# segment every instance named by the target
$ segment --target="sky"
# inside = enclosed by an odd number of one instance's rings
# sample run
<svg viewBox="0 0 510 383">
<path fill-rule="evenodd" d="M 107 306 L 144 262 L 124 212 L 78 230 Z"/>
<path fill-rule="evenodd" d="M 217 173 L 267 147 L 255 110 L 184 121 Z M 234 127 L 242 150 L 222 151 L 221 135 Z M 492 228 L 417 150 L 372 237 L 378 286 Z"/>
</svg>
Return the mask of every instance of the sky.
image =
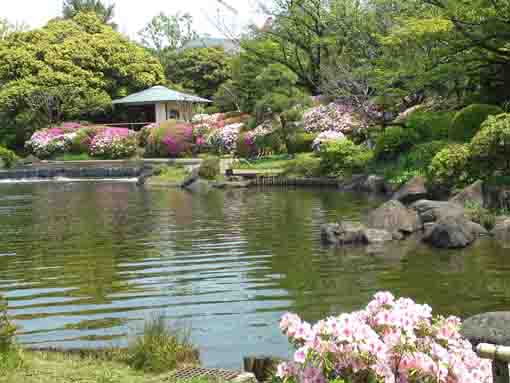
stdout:
<svg viewBox="0 0 510 383">
<path fill-rule="evenodd" d="M 153 16 L 162 11 L 168 14 L 173 14 L 177 12 L 189 12 L 194 18 L 196 31 L 218 37 L 223 37 L 211 21 L 216 18 L 219 10 L 228 24 L 233 26 L 240 30 L 242 26 L 252 22 L 263 23 L 262 17 L 256 13 L 255 0 L 222 0 L 238 10 L 238 17 L 231 13 L 216 0 L 105 0 L 106 3 L 114 2 L 116 6 L 115 22 L 119 25 L 119 31 L 134 39 L 137 37 L 137 32 L 147 24 Z M 0 17 L 4 17 L 13 22 L 24 22 L 33 27 L 38 27 L 43 25 L 50 19 L 61 15 L 63 0 L 0 0 Z"/>
</svg>

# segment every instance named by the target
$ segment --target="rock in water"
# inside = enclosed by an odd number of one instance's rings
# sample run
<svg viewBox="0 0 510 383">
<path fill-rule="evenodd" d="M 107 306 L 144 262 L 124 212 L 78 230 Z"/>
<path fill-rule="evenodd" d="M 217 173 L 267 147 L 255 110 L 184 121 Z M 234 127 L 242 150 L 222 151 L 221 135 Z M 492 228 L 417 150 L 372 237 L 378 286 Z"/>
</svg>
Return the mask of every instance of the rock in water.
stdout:
<svg viewBox="0 0 510 383">
<path fill-rule="evenodd" d="M 396 200 L 390 200 L 371 213 L 368 218 L 368 226 L 371 228 L 385 230 L 391 233 L 397 231 L 406 234 L 410 234 L 421 230 L 423 226 L 416 211 L 407 208 L 400 202 Z"/>
<path fill-rule="evenodd" d="M 425 187 L 426 182 L 425 178 L 421 176 L 416 176 L 409 181 L 403 186 L 393 195 L 392 199 L 397 200 L 405 204 L 409 204 L 414 202 L 418 200 L 426 198 L 428 192 L 426 186 Z"/>
<path fill-rule="evenodd" d="M 437 248 L 464 248 L 473 243 L 476 239 L 482 235 L 487 234 L 487 231 L 480 225 L 473 222 L 462 216 L 454 217 L 453 215 L 440 220 L 434 225 L 429 228 L 425 234 L 423 240 L 428 243 Z"/>
<path fill-rule="evenodd" d="M 469 203 L 475 204 L 482 207 L 484 206 L 483 181 L 479 180 L 464 189 L 459 193 L 449 200 L 450 202 L 455 203 L 459 205 L 464 206 Z"/>
<path fill-rule="evenodd" d="M 449 202 L 441 201 L 423 200 L 419 200 L 411 205 L 411 208 L 415 210 L 419 215 L 423 223 L 435 222 L 441 219 L 448 217 L 464 217 L 465 215 L 464 208 L 457 204 Z"/>
<path fill-rule="evenodd" d="M 331 244 L 339 245 L 348 244 L 363 243 L 365 240 L 365 226 L 360 223 L 356 222 L 342 222 L 340 223 L 321 225 L 321 234 L 324 242 Z"/>
<path fill-rule="evenodd" d="M 375 175 L 369 175 L 360 186 L 361 191 L 373 193 L 380 193 L 385 192 L 385 181 L 383 177 Z"/>
</svg>

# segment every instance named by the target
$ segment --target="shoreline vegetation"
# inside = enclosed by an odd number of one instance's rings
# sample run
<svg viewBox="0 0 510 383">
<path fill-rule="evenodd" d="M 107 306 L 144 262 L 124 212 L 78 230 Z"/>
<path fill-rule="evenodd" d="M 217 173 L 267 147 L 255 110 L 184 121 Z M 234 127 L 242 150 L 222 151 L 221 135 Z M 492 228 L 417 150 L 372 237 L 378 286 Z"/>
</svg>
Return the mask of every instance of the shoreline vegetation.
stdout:
<svg viewBox="0 0 510 383">
<path fill-rule="evenodd" d="M 127 347 L 95 350 L 64 350 L 50 349 L 43 350 L 27 349 L 17 344 L 15 340 L 16 328 L 8 320 L 4 305 L 0 309 L 0 382 L 47 383 L 160 383 L 169 381 L 172 373 L 178 369 L 189 367 L 196 367 L 200 365 L 199 350 L 190 342 L 189 331 L 171 327 L 162 314 L 147 319 L 140 335 L 131 336 Z"/>
</svg>

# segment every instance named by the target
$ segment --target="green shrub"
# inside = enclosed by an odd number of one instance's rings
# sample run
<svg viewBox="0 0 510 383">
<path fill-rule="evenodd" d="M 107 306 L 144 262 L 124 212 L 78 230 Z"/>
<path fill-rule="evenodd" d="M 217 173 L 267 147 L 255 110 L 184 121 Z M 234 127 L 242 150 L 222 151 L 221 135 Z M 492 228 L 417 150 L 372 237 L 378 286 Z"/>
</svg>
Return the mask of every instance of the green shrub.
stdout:
<svg viewBox="0 0 510 383">
<path fill-rule="evenodd" d="M 97 129 L 93 127 L 89 127 L 87 128 L 83 128 L 78 130 L 74 138 L 71 143 L 70 150 L 71 153 L 76 154 L 88 153 L 90 145 L 94 137 L 97 133 Z"/>
<path fill-rule="evenodd" d="M 449 131 L 449 139 L 453 141 L 464 142 L 469 142 L 477 133 L 479 131 L 482 124 L 489 116 L 503 113 L 503 110 L 498 106 L 482 104 L 475 104 L 468 106 L 458 112 L 455 116 L 451 124 Z"/>
<path fill-rule="evenodd" d="M 198 364 L 199 360 L 199 355 L 197 351 L 190 342 L 188 334 L 170 329 L 168 324 L 161 314 L 149 320 L 145 323 L 142 335 L 134 339 L 129 345 L 127 361 L 131 367 L 148 372 L 156 373 L 160 373 L 174 370 L 182 365 L 191 365 Z"/>
<path fill-rule="evenodd" d="M 0 353 L 5 353 L 9 351 L 12 347 L 14 343 L 14 337 L 16 330 L 16 326 L 12 325 L 7 316 L 7 305 L 3 298 L 0 295 Z"/>
<path fill-rule="evenodd" d="M 216 178 L 220 173 L 220 161 L 219 157 L 213 156 L 208 156 L 203 159 L 199 169 L 199 176 L 203 178 L 212 180 Z"/>
<path fill-rule="evenodd" d="M 465 210 L 466 214 L 472 221 L 477 223 L 481 225 L 490 232 L 495 226 L 496 222 L 496 215 L 489 210 L 481 206 L 477 203 L 466 203 Z"/>
<path fill-rule="evenodd" d="M 207 114 L 211 114 L 220 113 L 221 111 L 219 107 L 212 105 L 214 106 L 209 106 L 204 109 L 204 112 Z"/>
<path fill-rule="evenodd" d="M 334 176 L 344 176 L 359 172 L 364 172 L 366 167 L 373 158 L 374 154 L 370 149 L 362 145 L 357 145 L 347 139 L 327 144 L 326 144 L 319 154 L 321 159 L 321 170 L 323 174 Z"/>
<path fill-rule="evenodd" d="M 315 138 L 316 138 L 316 134 L 311 133 L 299 132 L 292 137 L 289 141 L 288 151 L 290 154 L 303 153 L 309 153 L 313 151 L 312 145 Z"/>
<path fill-rule="evenodd" d="M 454 112 L 421 111 L 416 111 L 409 116 L 406 122 L 406 128 L 416 132 L 422 142 L 437 140 L 443 140 L 448 139 L 449 129 L 455 114 Z"/>
<path fill-rule="evenodd" d="M 409 169 L 426 169 L 430 164 L 435 155 L 450 144 L 446 141 L 437 140 L 439 141 L 431 141 L 416 145 L 412 148 L 410 152 L 402 155 L 405 162 L 405 167 Z"/>
<path fill-rule="evenodd" d="M 471 152 L 475 166 L 480 170 L 480 175 L 490 176 L 496 170 L 503 170 L 506 175 L 510 170 L 510 114 L 502 114 L 497 116 L 490 116 L 483 125 L 481 129 L 471 142 Z"/>
<path fill-rule="evenodd" d="M 12 167 L 19 159 L 14 152 L 6 148 L 0 146 L 0 161 L 3 162 L 4 166 L 8 168 Z"/>
<path fill-rule="evenodd" d="M 464 185 L 468 180 L 470 175 L 468 167 L 471 153 L 468 145 L 456 144 L 451 144 L 436 154 L 430 164 L 427 170 L 427 177 L 430 183 L 438 188 L 450 190 L 452 187 Z"/>
<path fill-rule="evenodd" d="M 292 160 L 288 161 L 284 168 L 284 174 L 288 176 L 311 177 L 321 177 L 321 159 L 312 155 L 306 154 L 308 155 L 301 155 Z"/>
<path fill-rule="evenodd" d="M 385 159 L 385 160 L 397 158 L 401 153 L 410 149 L 413 145 L 419 141 L 419 135 L 413 130 L 400 127 L 389 127 L 377 137 L 374 153 L 377 159 Z"/>
</svg>

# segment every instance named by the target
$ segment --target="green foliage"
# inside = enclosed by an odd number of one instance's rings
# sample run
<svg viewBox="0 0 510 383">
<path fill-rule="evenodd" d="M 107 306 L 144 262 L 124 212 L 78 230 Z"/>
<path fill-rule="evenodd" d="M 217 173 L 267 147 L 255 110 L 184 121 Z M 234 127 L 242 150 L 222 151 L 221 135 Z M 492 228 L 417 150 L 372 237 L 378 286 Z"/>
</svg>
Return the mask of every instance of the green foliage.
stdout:
<svg viewBox="0 0 510 383">
<path fill-rule="evenodd" d="M 468 166 L 469 164 L 471 153 L 469 146 L 461 144 L 451 144 L 436 154 L 427 170 L 427 178 L 432 185 L 441 189 L 450 190 L 454 187 L 459 187 L 464 185 L 469 179 L 470 174 Z"/>
<path fill-rule="evenodd" d="M 220 158 L 216 156 L 208 156 L 203 158 L 199 170 L 199 177 L 211 180 L 215 180 L 220 173 Z"/>
<path fill-rule="evenodd" d="M 70 149 L 70 153 L 75 154 L 82 154 L 87 153 L 91 142 L 95 135 L 96 135 L 97 129 L 93 127 L 79 129 L 71 143 Z"/>
<path fill-rule="evenodd" d="M 129 346 L 128 351 L 128 363 L 131 367 L 148 372 L 157 373 L 174 370 L 183 364 L 198 364 L 198 353 L 189 340 L 189 336 L 181 331 L 175 331 L 170 328 L 167 322 L 161 314 L 150 319 L 145 323 L 142 335 L 134 339 Z"/>
<path fill-rule="evenodd" d="M 174 83 L 179 84 L 184 88 L 189 90 L 201 97 L 210 98 L 217 92 L 221 84 L 225 83 L 231 77 L 231 56 L 221 48 L 211 47 L 213 48 L 194 48 L 181 51 L 170 52 L 165 61 L 166 65 L 165 70 L 168 80 Z"/>
<path fill-rule="evenodd" d="M 321 169 L 323 174 L 334 176 L 347 176 L 356 173 L 363 173 L 369 163 L 374 157 L 374 153 L 368 148 L 362 145 L 358 145 L 347 139 L 344 140 L 328 144 L 323 147 L 319 153 L 321 161 Z"/>
<path fill-rule="evenodd" d="M 305 155 L 298 155 L 295 159 L 288 161 L 284 168 L 284 174 L 290 177 L 294 176 L 303 177 L 320 177 L 322 174 L 321 159 L 310 154 Z"/>
<path fill-rule="evenodd" d="M 454 114 L 453 112 L 423 111 L 418 111 L 411 114 L 406 121 L 406 128 L 415 131 L 419 137 L 421 142 L 448 139 L 449 130 Z"/>
<path fill-rule="evenodd" d="M 478 132 L 482 124 L 487 118 L 488 116 L 501 114 L 503 111 L 500 107 L 492 105 L 478 104 L 473 104 L 459 111 L 455 116 L 451 124 L 449 131 L 449 139 L 453 141 L 464 142 L 469 142 Z"/>
<path fill-rule="evenodd" d="M 510 114 L 501 114 L 497 116 L 489 116 L 482 126 L 480 130 L 471 142 L 471 152 L 473 160 L 477 167 L 485 173 L 485 176 L 489 176 L 497 170 L 502 170 L 506 175 L 510 170 Z"/>
<path fill-rule="evenodd" d="M 0 146 L 0 161 L 3 162 L 3 165 L 8 168 L 12 167 L 19 159 L 18 158 L 14 152 L 10 150 Z"/>
<path fill-rule="evenodd" d="M 164 73 L 160 63 L 143 49 L 106 25 L 94 13 L 80 13 L 68 20 L 55 19 L 42 28 L 9 35 L 0 45 L 0 118 L 2 122 L 0 129 L 0 138 L 5 135 L 16 138 L 16 142 L 19 146 L 30 136 L 33 130 L 66 120 L 92 120 L 95 116 L 110 110 L 112 98 L 118 98 L 164 81 Z"/>
<path fill-rule="evenodd" d="M 412 169 L 423 170 L 427 168 L 430 164 L 433 158 L 443 149 L 449 145 L 448 141 L 433 141 L 427 142 L 420 144 L 414 146 L 409 153 L 405 153 L 401 155 L 402 160 L 405 164 L 405 168 Z"/>
<path fill-rule="evenodd" d="M 16 326 L 12 325 L 7 316 L 7 305 L 3 298 L 0 295 L 0 354 L 6 353 L 13 347 L 14 341 L 14 337 L 16 330 Z"/>
<path fill-rule="evenodd" d="M 221 84 L 216 92 L 213 97 L 214 102 L 218 107 L 222 111 L 226 112 L 231 111 L 237 111 L 241 110 L 241 97 L 240 90 L 236 84 L 231 78 L 225 82 Z"/>
<path fill-rule="evenodd" d="M 465 213 L 472 221 L 477 223 L 481 225 L 490 232 L 495 226 L 496 222 L 496 214 L 477 203 L 467 203 L 465 207 Z"/>
<path fill-rule="evenodd" d="M 389 127 L 377 137 L 374 153 L 377 159 L 393 159 L 397 158 L 399 154 L 408 150 L 419 141 L 419 135 L 413 130 L 400 127 Z"/>
<path fill-rule="evenodd" d="M 304 153 L 308 153 L 313 151 L 312 145 L 315 138 L 316 138 L 316 134 L 303 132 L 298 132 L 292 136 L 289 141 L 290 146 L 288 148 L 289 154 Z"/>
</svg>

